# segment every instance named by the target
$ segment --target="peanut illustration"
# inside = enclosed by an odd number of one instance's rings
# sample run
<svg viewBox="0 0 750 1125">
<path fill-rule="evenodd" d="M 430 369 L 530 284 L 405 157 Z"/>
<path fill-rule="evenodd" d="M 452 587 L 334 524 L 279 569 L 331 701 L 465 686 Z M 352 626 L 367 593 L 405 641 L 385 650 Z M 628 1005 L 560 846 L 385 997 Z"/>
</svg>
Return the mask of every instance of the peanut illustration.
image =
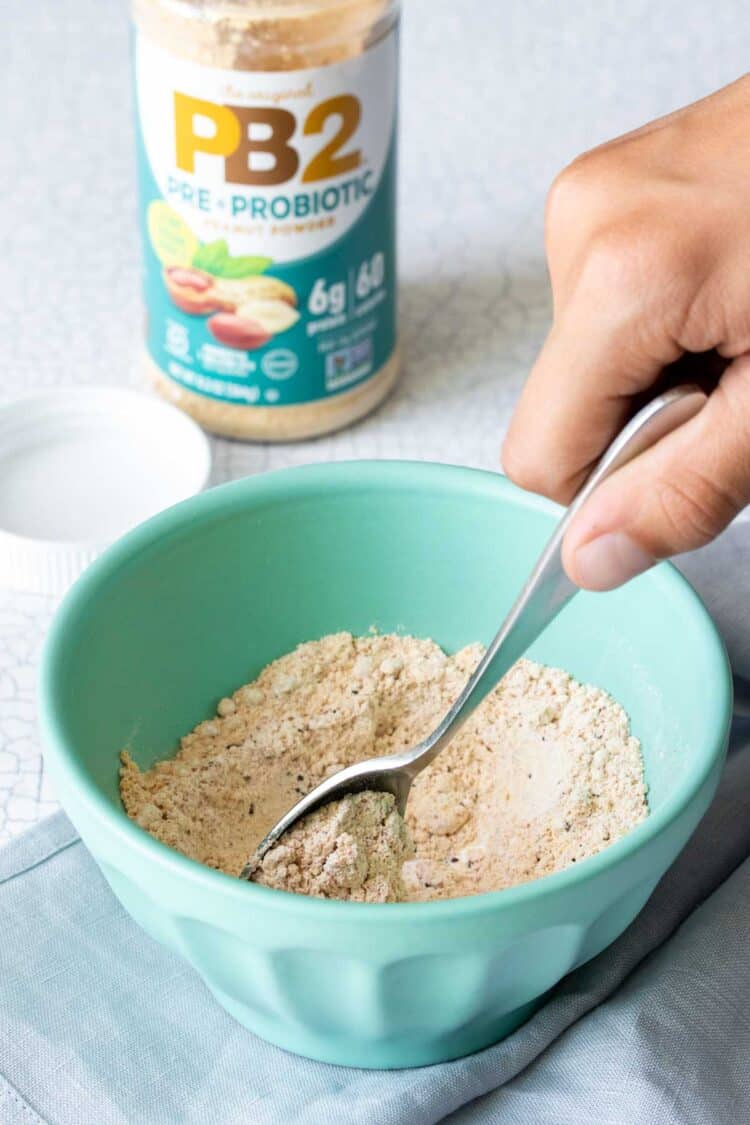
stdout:
<svg viewBox="0 0 750 1125">
<path fill-rule="evenodd" d="M 163 275 L 165 285 L 173 303 L 183 311 L 191 315 L 204 315 L 234 307 L 225 301 L 217 291 L 215 277 L 194 267 L 173 266 L 165 268 Z"/>
<path fill-rule="evenodd" d="M 271 334 L 275 334 L 283 332 L 290 328 L 299 320 L 300 314 L 297 310 L 284 300 L 274 299 L 253 299 L 244 303 L 236 309 L 237 316 L 243 319 L 255 321 Z"/>
<path fill-rule="evenodd" d="M 231 313 L 223 312 L 210 317 L 207 323 L 208 329 L 218 342 L 228 347 L 243 350 L 252 350 L 263 346 L 271 339 L 272 333 L 268 331 L 257 321 Z"/>
<path fill-rule="evenodd" d="M 297 295 L 292 287 L 277 278 L 265 275 L 253 275 L 248 277 L 238 279 L 226 278 L 215 278 L 215 288 L 217 294 L 227 307 L 237 308 L 250 300 L 277 300 L 282 301 L 293 307 L 297 305 Z"/>
</svg>

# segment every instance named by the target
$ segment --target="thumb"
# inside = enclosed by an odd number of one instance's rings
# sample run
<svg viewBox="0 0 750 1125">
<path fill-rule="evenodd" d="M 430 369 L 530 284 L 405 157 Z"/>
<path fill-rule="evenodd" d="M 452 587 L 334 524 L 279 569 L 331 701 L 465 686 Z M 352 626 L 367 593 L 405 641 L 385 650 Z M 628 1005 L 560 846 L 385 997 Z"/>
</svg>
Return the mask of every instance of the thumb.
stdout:
<svg viewBox="0 0 750 1125">
<path fill-rule="evenodd" d="M 571 524 L 563 543 L 563 562 L 570 579 L 583 588 L 602 591 L 615 588 L 653 565 L 658 560 L 700 547 L 718 535 L 750 499 L 750 356 L 744 356 L 730 364 L 699 414 L 620 470 L 598 487 Z"/>
</svg>

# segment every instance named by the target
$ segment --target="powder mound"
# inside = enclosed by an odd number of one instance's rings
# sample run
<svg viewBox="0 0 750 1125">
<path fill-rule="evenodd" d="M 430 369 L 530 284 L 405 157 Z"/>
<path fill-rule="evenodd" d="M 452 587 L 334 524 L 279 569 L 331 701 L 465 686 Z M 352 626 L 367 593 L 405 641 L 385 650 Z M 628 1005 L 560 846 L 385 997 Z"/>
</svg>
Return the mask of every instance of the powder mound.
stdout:
<svg viewBox="0 0 750 1125">
<path fill-rule="evenodd" d="M 286 833 L 281 841 L 267 852 L 252 880 L 277 889 L 313 896 L 369 902 L 393 902 L 403 899 L 405 892 L 402 877 L 403 863 L 414 855 L 414 848 L 408 828 L 398 812 L 393 795 L 369 791 L 345 797 L 310 814 Z"/>
<path fill-rule="evenodd" d="M 479 706 L 445 750 L 413 782 L 405 818 L 413 848 L 389 796 L 362 793 L 317 811 L 282 839 L 263 867 L 262 881 L 298 893 L 372 901 L 428 901 L 498 890 L 555 872 L 589 857 L 616 841 L 648 815 L 641 751 L 622 707 L 601 688 L 579 683 L 564 671 L 521 659 Z M 216 713 L 182 738 L 177 754 L 143 771 L 126 750 L 121 756 L 120 792 L 127 814 L 146 832 L 198 862 L 236 876 L 269 830 L 298 799 L 331 774 L 356 762 L 401 751 L 425 739 L 453 703 L 483 654 L 477 643 L 449 656 L 430 640 L 392 634 L 358 637 L 340 632 L 300 646 L 267 666 L 255 679 L 216 703 Z"/>
</svg>

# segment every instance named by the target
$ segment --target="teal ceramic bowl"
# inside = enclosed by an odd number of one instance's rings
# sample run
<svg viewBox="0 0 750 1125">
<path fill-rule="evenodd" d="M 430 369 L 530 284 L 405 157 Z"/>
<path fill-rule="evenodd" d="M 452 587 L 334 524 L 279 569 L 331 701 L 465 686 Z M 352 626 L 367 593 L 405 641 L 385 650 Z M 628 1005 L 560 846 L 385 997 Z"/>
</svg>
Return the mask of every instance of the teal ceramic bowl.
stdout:
<svg viewBox="0 0 750 1125">
<path fill-rule="evenodd" d="M 724 648 L 701 602 L 674 569 L 664 565 L 611 595 L 579 595 L 529 653 L 610 691 L 625 705 L 644 749 L 652 815 L 625 838 L 566 871 L 505 891 L 432 904 L 355 904 L 307 898 L 244 883 L 196 864 L 152 839 L 125 816 L 118 797 L 118 751 L 127 745 L 144 768 L 173 752 L 179 736 L 213 713 L 217 700 L 298 643 L 341 629 L 363 635 L 371 626 L 433 638 L 448 650 L 492 637 L 553 525 L 556 508 L 520 491 L 499 475 L 429 464 L 352 463 L 288 470 L 232 483 L 182 503 L 127 535 L 90 568 L 65 600 L 48 639 L 41 678 L 41 711 L 47 763 L 63 804 L 122 905 L 149 934 L 192 963 L 222 1006 L 247 1028 L 285 1049 L 328 1062 L 379 1069 L 432 1063 L 473 1052 L 506 1036 L 532 1013 L 562 976 L 609 945 L 635 917 L 694 829 L 713 795 L 724 757 L 731 707 L 730 681 Z"/>
</svg>

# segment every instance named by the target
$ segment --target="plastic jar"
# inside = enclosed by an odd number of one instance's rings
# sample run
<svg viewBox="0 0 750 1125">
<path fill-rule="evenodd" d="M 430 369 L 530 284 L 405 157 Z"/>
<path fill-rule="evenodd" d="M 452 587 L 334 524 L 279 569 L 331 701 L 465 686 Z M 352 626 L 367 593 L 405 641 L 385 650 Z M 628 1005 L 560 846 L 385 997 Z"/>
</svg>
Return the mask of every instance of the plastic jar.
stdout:
<svg viewBox="0 0 750 1125">
<path fill-rule="evenodd" d="M 210 430 L 227 436 L 268 441 L 307 438 L 347 425 L 380 404 L 397 379 L 395 209 L 398 0 L 135 0 L 135 67 L 140 208 L 145 278 L 147 373 L 159 391 Z"/>
</svg>

